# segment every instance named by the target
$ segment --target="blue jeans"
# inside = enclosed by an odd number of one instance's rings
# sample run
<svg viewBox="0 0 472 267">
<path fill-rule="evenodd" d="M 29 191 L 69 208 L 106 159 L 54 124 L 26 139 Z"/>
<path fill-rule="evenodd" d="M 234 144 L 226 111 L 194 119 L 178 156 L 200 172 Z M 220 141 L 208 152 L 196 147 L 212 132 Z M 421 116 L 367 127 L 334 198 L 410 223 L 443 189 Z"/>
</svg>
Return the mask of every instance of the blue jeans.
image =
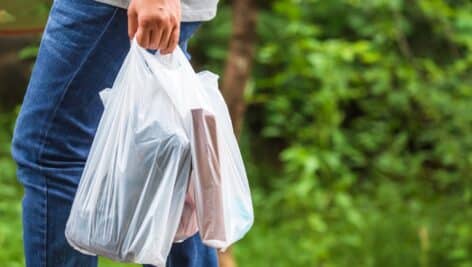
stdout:
<svg viewBox="0 0 472 267">
<path fill-rule="evenodd" d="M 97 265 L 97 258 L 81 254 L 69 246 L 64 235 L 65 226 L 80 178 L 103 108 L 98 92 L 105 88 L 112 86 L 114 79 L 129 49 L 126 10 L 99 3 L 92 0 L 56 0 L 53 5 L 41 43 L 38 56 L 16 125 L 12 145 L 12 154 L 18 165 L 18 178 L 24 187 L 23 210 L 23 230 L 26 265 L 32 267 L 93 267 Z M 210 267 L 217 266 L 216 251 L 203 245 L 197 234 L 184 242 L 173 246 L 168 259 L 167 267 Z M 182 23 L 179 45 L 185 50 L 188 40 L 200 23 Z"/>
</svg>

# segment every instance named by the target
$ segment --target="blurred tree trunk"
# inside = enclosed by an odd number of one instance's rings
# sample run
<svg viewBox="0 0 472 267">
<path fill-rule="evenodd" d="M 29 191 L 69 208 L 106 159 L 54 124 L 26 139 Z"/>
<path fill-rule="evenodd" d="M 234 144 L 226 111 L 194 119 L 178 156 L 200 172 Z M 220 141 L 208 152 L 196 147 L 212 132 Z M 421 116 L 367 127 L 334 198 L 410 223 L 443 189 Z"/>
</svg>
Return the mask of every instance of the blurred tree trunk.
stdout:
<svg viewBox="0 0 472 267">
<path fill-rule="evenodd" d="M 245 109 L 244 94 L 244 90 L 250 77 L 252 63 L 254 58 L 256 37 L 257 8 L 254 0 L 234 0 L 232 4 L 233 24 L 232 34 L 229 45 L 229 50 L 223 75 L 222 88 L 222 92 L 228 106 L 236 136 L 239 136 L 241 130 Z M 232 253 L 231 247 L 225 253 L 219 253 L 219 267 L 236 267 L 236 263 Z"/>
<path fill-rule="evenodd" d="M 256 1 L 250 0 L 236 0 L 232 2 L 233 25 L 232 33 L 229 45 L 229 50 L 223 75 L 222 88 L 222 92 L 227 103 L 230 112 L 236 136 L 240 134 L 245 108 L 244 97 L 244 90 L 250 77 L 252 63 L 254 56 L 256 37 L 256 28 L 257 14 Z"/>
</svg>

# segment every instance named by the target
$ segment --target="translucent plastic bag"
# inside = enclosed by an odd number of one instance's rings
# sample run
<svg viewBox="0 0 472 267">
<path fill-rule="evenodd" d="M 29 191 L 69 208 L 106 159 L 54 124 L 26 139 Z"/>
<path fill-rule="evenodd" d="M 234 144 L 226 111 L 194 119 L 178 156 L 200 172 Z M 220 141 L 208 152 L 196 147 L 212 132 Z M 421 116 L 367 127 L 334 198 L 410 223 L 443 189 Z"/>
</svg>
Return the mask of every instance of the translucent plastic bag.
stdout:
<svg viewBox="0 0 472 267">
<path fill-rule="evenodd" d="M 154 61 L 149 61 L 151 66 L 158 73 L 167 73 L 158 77 L 161 83 L 171 83 L 179 86 L 164 86 L 183 119 L 191 143 L 193 176 L 189 190 L 193 191 L 193 201 L 186 200 L 187 204 L 177 233 L 176 240 L 181 240 L 195 231 L 195 223 L 191 220 L 195 220 L 204 243 L 212 247 L 224 249 L 243 237 L 253 224 L 253 211 L 247 177 L 242 158 L 232 126 L 228 109 L 218 88 L 218 76 L 208 71 L 204 71 L 195 75 L 188 75 L 183 79 L 177 79 L 178 82 L 166 78 L 173 75 L 166 67 Z M 190 64 L 186 61 L 182 52 L 178 51 L 174 53 L 176 61 L 180 63 L 180 68 L 183 73 L 194 73 Z M 191 211 L 195 206 L 196 217 Z"/>
<path fill-rule="evenodd" d="M 253 223 L 253 213 L 248 181 L 227 108 L 217 86 L 217 76 L 209 72 L 195 73 L 182 51 L 178 48 L 170 56 L 152 55 L 132 41 L 131 47 L 112 88 L 100 92 L 105 108 L 79 185 L 66 228 L 66 238 L 73 247 L 86 254 L 102 255 L 116 260 L 164 266 L 173 241 L 181 241 L 199 231 L 205 244 L 224 249 L 244 236 Z"/>
<path fill-rule="evenodd" d="M 218 88 L 218 76 L 205 70 L 197 75 L 203 86 L 201 93 L 206 102 L 204 106 L 208 111 L 207 113 L 192 109 L 193 126 L 203 114 L 205 121 L 203 129 L 193 128 L 191 139 L 192 157 L 195 175 L 195 179 L 191 181 L 194 189 L 197 217 L 200 234 L 204 243 L 213 247 L 225 249 L 229 246 L 243 237 L 252 226 L 254 218 L 251 198 L 246 173 L 241 155 L 231 122 L 229 111 Z M 203 144 L 198 144 L 202 139 L 206 140 L 204 148 L 199 148 Z M 209 114 L 214 115 L 215 123 L 208 119 Z M 201 153 L 204 149 L 207 153 Z"/>
<path fill-rule="evenodd" d="M 151 60 L 175 74 L 170 80 L 185 74 L 176 70 L 171 56 L 154 56 L 133 43 L 112 88 L 100 92 L 105 107 L 73 204 L 66 228 L 66 238 L 73 247 L 86 254 L 102 255 L 116 260 L 164 266 L 167 256 L 169 252 L 181 217 L 191 169 L 191 154 L 190 143 L 181 117 L 163 87 L 168 86 L 175 88 L 178 84 L 161 84 L 146 61 Z"/>
</svg>

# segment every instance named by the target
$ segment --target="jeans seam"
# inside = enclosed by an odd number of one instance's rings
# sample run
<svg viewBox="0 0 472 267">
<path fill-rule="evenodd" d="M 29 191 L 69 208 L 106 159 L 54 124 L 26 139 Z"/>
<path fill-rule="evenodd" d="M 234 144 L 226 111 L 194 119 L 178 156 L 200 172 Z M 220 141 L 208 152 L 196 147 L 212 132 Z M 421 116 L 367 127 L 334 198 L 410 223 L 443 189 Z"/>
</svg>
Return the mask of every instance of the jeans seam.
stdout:
<svg viewBox="0 0 472 267">
<path fill-rule="evenodd" d="M 38 151 L 37 158 L 38 163 L 41 161 L 49 132 L 52 126 L 52 123 L 63 101 L 65 96 L 69 90 L 71 84 L 82 69 L 85 63 L 86 63 L 90 56 L 96 48 L 99 42 L 102 38 L 105 33 L 108 29 L 119 9 L 120 8 L 115 8 L 112 15 L 111 15 L 102 31 L 89 50 L 85 55 L 83 60 L 80 63 L 76 70 L 73 74 L 71 78 L 67 83 L 62 93 L 58 102 L 53 111 L 46 121 L 45 120 L 45 125 L 47 125 L 46 129 L 39 142 L 40 145 Z M 39 163 L 39 170 L 41 174 L 45 174 L 43 168 Z"/>
</svg>

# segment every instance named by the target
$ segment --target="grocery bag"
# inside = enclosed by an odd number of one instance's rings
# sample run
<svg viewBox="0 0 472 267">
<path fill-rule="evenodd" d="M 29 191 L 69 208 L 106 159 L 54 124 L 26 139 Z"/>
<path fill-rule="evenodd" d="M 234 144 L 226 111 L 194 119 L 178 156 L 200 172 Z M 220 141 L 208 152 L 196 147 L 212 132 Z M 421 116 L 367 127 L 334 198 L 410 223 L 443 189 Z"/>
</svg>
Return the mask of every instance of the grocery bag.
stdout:
<svg viewBox="0 0 472 267">
<path fill-rule="evenodd" d="M 196 220 L 199 232 L 204 243 L 210 246 L 224 250 L 229 246 L 243 237 L 249 230 L 253 223 L 254 217 L 251 196 L 244 164 L 234 132 L 227 106 L 218 88 L 218 76 L 208 71 L 204 71 L 196 74 L 180 49 L 171 54 L 178 66 L 179 71 L 170 69 L 158 61 L 152 59 L 150 54 L 145 55 L 151 68 L 157 73 L 165 73 L 157 76 L 161 83 L 170 85 L 163 86 L 178 111 L 185 125 L 186 132 L 191 144 L 192 164 L 193 177 L 191 181 L 194 199 L 191 205 L 187 205 L 180 224 L 177 240 L 185 239 L 185 235 L 194 232 L 193 223 L 184 220 Z M 189 210 L 193 204 L 195 208 L 196 217 Z M 180 76 L 183 72 L 187 76 Z"/>
<path fill-rule="evenodd" d="M 197 217 L 200 234 L 204 243 L 210 246 L 224 250 L 229 246 L 243 237 L 249 230 L 254 221 L 253 209 L 247 177 L 243 161 L 232 125 L 228 109 L 218 87 L 218 76 L 208 71 L 203 71 L 197 75 L 203 87 L 201 93 L 206 102 L 202 109 L 192 109 L 192 134 L 190 139 L 192 151 L 192 158 L 195 177 L 192 181 L 194 191 Z"/>
<path fill-rule="evenodd" d="M 181 219 L 191 168 L 191 151 L 189 138 L 182 117 L 169 97 L 167 92 L 178 87 L 179 83 L 170 82 L 195 73 L 186 74 L 180 71 L 171 56 L 153 55 L 141 48 L 134 42 L 117 76 L 112 88 L 103 90 L 100 95 L 103 101 L 104 109 L 77 191 L 66 227 L 65 235 L 70 245 L 86 254 L 105 256 L 118 261 L 164 266 Z M 149 66 L 149 60 L 159 64 L 174 75 L 156 78 L 167 73 L 156 72 Z M 162 84 L 161 79 L 170 79 Z M 166 91 L 164 86 L 171 86 Z"/>
</svg>

